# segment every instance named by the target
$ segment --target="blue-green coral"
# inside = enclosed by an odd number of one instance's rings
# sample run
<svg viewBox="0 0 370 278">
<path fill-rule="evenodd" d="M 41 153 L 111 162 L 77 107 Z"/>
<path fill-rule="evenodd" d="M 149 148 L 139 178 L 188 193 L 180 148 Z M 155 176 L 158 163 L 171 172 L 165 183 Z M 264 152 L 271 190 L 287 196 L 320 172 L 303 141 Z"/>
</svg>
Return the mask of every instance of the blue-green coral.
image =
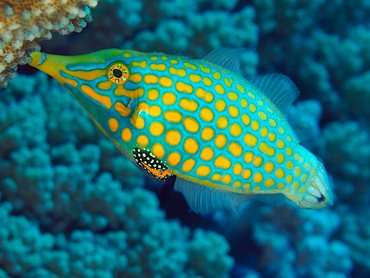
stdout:
<svg viewBox="0 0 370 278">
<path fill-rule="evenodd" d="M 0 259 L 0 265 L 4 274 L 0 277 L 26 278 L 31 277 L 69 278 L 86 277 L 105 278 L 126 277 L 226 277 L 226 273 L 233 263 L 233 259 L 224 254 L 228 251 L 228 246 L 223 237 L 213 232 L 195 231 L 193 239 L 189 239 L 190 231 L 186 228 L 182 228 L 177 222 L 168 222 L 163 219 L 154 219 L 158 221 L 148 226 L 149 222 L 140 226 L 140 222 L 144 221 L 145 217 L 140 220 L 127 218 L 131 223 L 131 227 L 126 229 L 96 234 L 89 230 L 73 230 L 68 237 L 63 233 L 54 234 L 41 232 L 39 227 L 23 216 L 11 216 L 12 206 L 9 202 L 4 202 L 0 207 L 0 242 L 1 246 Z M 134 218 L 135 208 L 130 208 Z M 141 192 L 141 198 L 148 198 Z M 155 207 L 150 209 L 155 211 Z"/>
</svg>

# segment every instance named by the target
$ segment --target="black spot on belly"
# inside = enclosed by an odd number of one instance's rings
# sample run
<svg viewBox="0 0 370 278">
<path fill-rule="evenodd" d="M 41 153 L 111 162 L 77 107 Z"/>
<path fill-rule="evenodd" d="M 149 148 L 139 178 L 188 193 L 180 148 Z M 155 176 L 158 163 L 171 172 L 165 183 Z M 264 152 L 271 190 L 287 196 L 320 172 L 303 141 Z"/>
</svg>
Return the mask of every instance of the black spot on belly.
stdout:
<svg viewBox="0 0 370 278">
<path fill-rule="evenodd" d="M 135 160 L 138 166 L 147 176 L 155 181 L 159 182 L 164 183 L 167 178 L 173 174 L 168 170 L 168 166 L 160 159 L 154 155 L 151 151 L 145 148 L 134 148 L 132 152 Z"/>
</svg>

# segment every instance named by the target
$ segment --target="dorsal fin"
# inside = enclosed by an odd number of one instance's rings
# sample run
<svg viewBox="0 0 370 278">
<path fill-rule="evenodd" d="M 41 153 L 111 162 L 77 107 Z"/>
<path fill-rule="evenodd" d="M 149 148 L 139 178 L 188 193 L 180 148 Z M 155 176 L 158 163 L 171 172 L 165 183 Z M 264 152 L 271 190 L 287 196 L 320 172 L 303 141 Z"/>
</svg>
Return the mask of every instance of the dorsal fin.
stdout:
<svg viewBox="0 0 370 278">
<path fill-rule="evenodd" d="M 307 130 L 302 128 L 303 127 L 292 126 L 294 133 L 298 139 L 299 142 L 303 142 L 312 139 L 313 135 L 313 134 L 308 131 Z M 292 119 L 288 120 L 291 121 L 291 120 Z"/>
<path fill-rule="evenodd" d="M 289 107 L 299 95 L 299 90 L 290 78 L 282 74 L 278 74 L 274 73 L 254 78 L 249 81 L 256 86 L 276 107 L 285 117 L 287 115 L 287 111 Z"/>
<path fill-rule="evenodd" d="M 240 75 L 240 59 L 241 55 L 245 52 L 244 48 L 233 49 L 225 48 L 219 48 L 221 49 L 216 49 L 211 52 L 201 60 L 206 61 L 222 67 L 231 71 L 239 75 Z"/>
</svg>

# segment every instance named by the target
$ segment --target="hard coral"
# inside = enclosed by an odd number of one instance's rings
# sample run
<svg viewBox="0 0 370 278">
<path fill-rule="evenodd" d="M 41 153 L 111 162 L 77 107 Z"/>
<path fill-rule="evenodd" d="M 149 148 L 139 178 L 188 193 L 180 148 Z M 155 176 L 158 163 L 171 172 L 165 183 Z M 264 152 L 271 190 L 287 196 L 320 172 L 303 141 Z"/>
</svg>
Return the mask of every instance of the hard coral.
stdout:
<svg viewBox="0 0 370 278">
<path fill-rule="evenodd" d="M 44 0 L 40 1 L 36 0 L 4 0 L 0 2 L 0 87 L 6 87 L 8 79 L 15 77 L 17 65 L 21 65 L 26 64 L 32 60 L 28 53 L 30 51 L 40 50 L 36 40 L 39 39 L 51 39 L 51 31 L 57 31 L 63 35 L 68 34 L 74 31 L 79 32 L 86 26 L 86 23 L 91 21 L 90 11 L 89 7 L 96 7 L 98 0 Z"/>
</svg>

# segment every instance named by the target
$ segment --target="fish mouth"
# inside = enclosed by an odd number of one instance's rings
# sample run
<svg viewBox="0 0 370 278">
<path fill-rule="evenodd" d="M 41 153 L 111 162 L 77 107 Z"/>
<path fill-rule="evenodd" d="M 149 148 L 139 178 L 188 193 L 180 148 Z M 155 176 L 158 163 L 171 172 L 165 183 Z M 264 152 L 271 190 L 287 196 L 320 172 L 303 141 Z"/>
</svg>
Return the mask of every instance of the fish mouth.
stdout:
<svg viewBox="0 0 370 278">
<path fill-rule="evenodd" d="M 30 55 L 32 59 L 32 61 L 30 63 L 31 66 L 36 67 L 40 66 L 45 60 L 46 58 L 46 54 L 41 52 L 37 52 L 38 51 L 34 52 L 31 52 Z"/>
<path fill-rule="evenodd" d="M 322 209 L 329 206 L 333 206 L 333 194 L 331 190 L 330 185 L 326 171 L 322 163 L 318 162 L 317 172 L 315 176 L 308 185 L 308 191 L 306 195 L 303 199 L 299 201 L 298 205 L 303 208 L 318 209 Z"/>
</svg>

